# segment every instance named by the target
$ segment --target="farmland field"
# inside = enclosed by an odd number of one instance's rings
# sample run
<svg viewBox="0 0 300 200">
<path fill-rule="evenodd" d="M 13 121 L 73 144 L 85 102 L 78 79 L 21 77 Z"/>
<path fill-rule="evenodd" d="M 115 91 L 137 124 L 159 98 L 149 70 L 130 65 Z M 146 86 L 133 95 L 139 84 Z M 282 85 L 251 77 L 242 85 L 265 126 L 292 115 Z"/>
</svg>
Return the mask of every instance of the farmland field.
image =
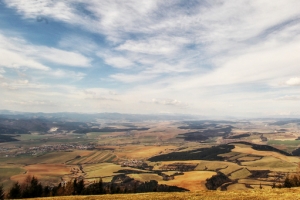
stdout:
<svg viewBox="0 0 300 200">
<path fill-rule="evenodd" d="M 175 178 L 174 180 L 164 181 L 160 181 L 158 182 L 162 184 L 173 185 L 185 188 L 191 191 L 206 190 L 207 190 L 204 184 L 205 184 L 206 180 L 207 179 L 216 174 L 215 172 L 205 171 L 195 171 L 191 172 L 185 172 L 184 175 L 175 176 Z"/>
<path fill-rule="evenodd" d="M 55 182 L 56 183 L 60 181 L 62 177 L 66 175 L 70 175 L 71 173 L 71 168 L 72 167 L 61 164 L 35 164 L 37 165 L 32 165 L 24 166 L 23 169 L 26 170 L 24 173 L 12 176 L 11 175 L 11 180 L 16 181 L 23 182 L 29 176 L 34 176 L 38 178 L 41 182 L 46 183 L 51 183 Z"/>
<path fill-rule="evenodd" d="M 171 150 L 176 148 L 176 146 L 148 146 L 140 145 L 138 146 L 129 146 L 125 147 L 121 150 L 115 152 L 116 155 L 121 158 L 134 159 L 142 159 L 147 158 L 153 156 L 162 152 L 167 152 Z"/>
</svg>

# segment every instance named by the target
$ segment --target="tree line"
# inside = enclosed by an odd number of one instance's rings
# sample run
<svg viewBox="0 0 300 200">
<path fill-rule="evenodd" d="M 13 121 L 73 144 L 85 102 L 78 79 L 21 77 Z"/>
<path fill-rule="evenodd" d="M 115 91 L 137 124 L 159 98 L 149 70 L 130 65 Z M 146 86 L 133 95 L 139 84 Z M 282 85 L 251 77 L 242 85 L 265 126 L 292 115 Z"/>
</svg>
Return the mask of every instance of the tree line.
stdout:
<svg viewBox="0 0 300 200">
<path fill-rule="evenodd" d="M 116 175 L 110 183 L 103 182 L 101 178 L 93 183 L 89 184 L 86 184 L 83 179 L 75 179 L 68 182 L 61 182 L 55 186 L 44 186 L 40 183 L 36 177 L 32 176 L 28 176 L 22 185 L 18 182 L 14 183 L 12 187 L 8 190 L 7 194 L 4 194 L 3 187 L 4 186 L 0 186 L 0 199 L 8 198 L 12 199 L 31 198 L 40 197 L 65 196 L 78 195 L 99 195 L 104 194 L 127 193 L 152 192 L 177 192 L 188 191 L 188 190 L 174 186 L 170 186 L 162 184 L 158 184 L 158 182 L 154 180 L 143 182 L 135 180 L 125 175 Z"/>
<path fill-rule="evenodd" d="M 71 181 L 63 183 L 60 183 L 56 186 L 52 187 L 48 186 L 44 186 L 40 183 L 36 177 L 32 176 L 27 178 L 24 183 L 20 184 L 19 182 L 14 183 L 12 187 L 9 189 L 7 194 L 4 193 L 3 186 L 0 186 L 0 199 L 8 198 L 12 199 L 31 198 L 40 197 L 63 196 L 76 195 L 90 195 L 103 194 L 109 192 L 103 189 L 103 183 L 101 177 L 98 182 L 95 182 L 85 187 L 84 179 L 80 180 L 75 179 Z"/>
</svg>

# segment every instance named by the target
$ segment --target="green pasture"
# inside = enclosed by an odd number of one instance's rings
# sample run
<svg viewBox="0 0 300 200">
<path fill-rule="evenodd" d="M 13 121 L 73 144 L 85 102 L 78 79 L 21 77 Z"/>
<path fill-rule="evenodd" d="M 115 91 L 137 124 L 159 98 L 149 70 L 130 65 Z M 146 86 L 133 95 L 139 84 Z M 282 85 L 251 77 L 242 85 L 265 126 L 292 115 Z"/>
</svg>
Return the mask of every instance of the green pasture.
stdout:
<svg viewBox="0 0 300 200">
<path fill-rule="evenodd" d="M 10 180 L 10 177 L 19 174 L 24 173 L 26 170 L 22 168 L 18 167 L 16 167 L 12 165 L 13 166 L 0 166 L 0 185 L 2 185 L 4 186 L 4 190 L 8 190 L 13 184 L 14 182 Z"/>
<path fill-rule="evenodd" d="M 48 134 L 44 135 L 36 134 L 23 134 L 17 137 L 14 137 L 17 139 L 21 141 L 32 140 L 36 140 L 43 139 L 51 137 L 53 137 L 52 135 Z"/>
<path fill-rule="evenodd" d="M 0 166 L 0 182 L 6 180 L 4 179 L 8 179 L 12 176 L 23 173 L 27 170 L 24 169 L 19 167 L 10 166 L 12 167 L 4 167 Z"/>
<path fill-rule="evenodd" d="M 0 163 L 3 164 L 7 163 L 20 164 L 35 164 L 40 163 L 59 164 L 64 163 L 68 161 L 69 160 L 73 159 L 81 153 L 80 151 L 73 151 L 71 152 L 53 152 L 44 154 L 39 156 L 25 155 L 18 156 L 14 157 L 0 158 Z M 91 153 L 93 152 L 92 150 Z"/>
<path fill-rule="evenodd" d="M 103 135 L 107 135 L 111 133 L 112 132 L 88 132 L 90 133 L 86 133 L 87 138 L 92 139 L 96 139 L 100 136 Z"/>
</svg>

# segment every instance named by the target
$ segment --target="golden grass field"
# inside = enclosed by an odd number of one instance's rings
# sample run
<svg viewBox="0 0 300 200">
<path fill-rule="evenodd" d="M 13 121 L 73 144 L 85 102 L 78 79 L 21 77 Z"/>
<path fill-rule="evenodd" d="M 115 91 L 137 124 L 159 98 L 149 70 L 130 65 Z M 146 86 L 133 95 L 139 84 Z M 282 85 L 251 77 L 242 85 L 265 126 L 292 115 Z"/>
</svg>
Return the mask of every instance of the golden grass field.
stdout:
<svg viewBox="0 0 300 200">
<path fill-rule="evenodd" d="M 216 174 L 216 172 L 206 171 L 192 171 L 190 172 L 185 172 L 184 175 L 175 176 L 175 178 L 174 180 L 164 181 L 159 181 L 159 184 L 166 184 L 171 186 L 173 186 L 171 185 L 180 187 L 185 188 L 191 191 L 206 190 L 208 189 L 205 186 L 206 179 Z"/>
<path fill-rule="evenodd" d="M 300 200 L 300 188 L 293 188 L 291 189 L 261 189 L 245 190 L 223 191 L 206 191 L 174 193 L 148 193 L 126 194 L 100 195 L 86 196 L 59 197 L 37 198 L 34 199 L 41 200 L 94 200 L 98 199 L 113 200 L 132 200 L 136 199 L 145 200 L 154 200 L 165 199 L 174 200 L 172 199 L 181 200 L 194 200 L 198 199 L 205 200 L 278 200 Z"/>
<path fill-rule="evenodd" d="M 169 146 L 171 145 L 165 146 L 148 146 L 140 145 L 137 145 L 133 146 L 126 146 L 120 151 L 116 151 L 115 153 L 119 158 L 136 159 L 143 159 L 148 158 L 155 155 L 159 154 L 161 152 L 165 152 L 171 149 L 174 149 L 178 147 L 174 146 Z"/>
</svg>

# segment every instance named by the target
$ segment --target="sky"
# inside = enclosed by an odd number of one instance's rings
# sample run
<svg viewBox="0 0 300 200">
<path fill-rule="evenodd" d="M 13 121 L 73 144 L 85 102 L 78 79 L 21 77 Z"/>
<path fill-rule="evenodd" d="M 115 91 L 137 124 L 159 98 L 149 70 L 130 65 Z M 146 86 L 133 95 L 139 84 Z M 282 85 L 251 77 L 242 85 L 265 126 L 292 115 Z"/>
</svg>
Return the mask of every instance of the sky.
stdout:
<svg viewBox="0 0 300 200">
<path fill-rule="evenodd" d="M 287 117 L 300 116 L 300 0 L 294 0 L 171 0 L 15 0 L 0 0 L 0 109 L 30 112 L 76 112 L 89 113 L 110 112 L 144 114 L 188 114 L 206 116 L 225 116 L 260 117 L 278 116 Z"/>
</svg>

